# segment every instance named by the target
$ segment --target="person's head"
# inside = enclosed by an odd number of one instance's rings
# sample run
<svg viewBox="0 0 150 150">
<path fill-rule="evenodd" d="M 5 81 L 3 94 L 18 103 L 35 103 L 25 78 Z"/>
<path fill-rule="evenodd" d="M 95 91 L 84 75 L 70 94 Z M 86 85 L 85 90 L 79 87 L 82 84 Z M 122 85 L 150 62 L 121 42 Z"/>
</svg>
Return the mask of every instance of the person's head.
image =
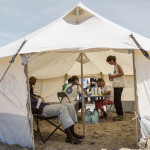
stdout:
<svg viewBox="0 0 150 150">
<path fill-rule="evenodd" d="M 78 76 L 72 76 L 71 81 L 72 83 L 77 81 L 78 83 L 79 81 L 79 80 Z"/>
<path fill-rule="evenodd" d="M 37 79 L 35 78 L 37 77 L 32 76 L 29 78 L 29 82 L 31 85 L 35 85 Z"/>
<path fill-rule="evenodd" d="M 70 77 L 68 80 L 68 83 L 71 83 L 72 82 Z"/>
<path fill-rule="evenodd" d="M 100 87 L 104 87 L 105 83 L 105 81 L 101 78 L 100 77 L 97 81 L 97 83 Z"/>
<path fill-rule="evenodd" d="M 113 56 L 109 55 L 106 60 L 106 63 L 107 61 L 110 65 L 114 65 L 116 62 L 116 56 Z"/>
</svg>

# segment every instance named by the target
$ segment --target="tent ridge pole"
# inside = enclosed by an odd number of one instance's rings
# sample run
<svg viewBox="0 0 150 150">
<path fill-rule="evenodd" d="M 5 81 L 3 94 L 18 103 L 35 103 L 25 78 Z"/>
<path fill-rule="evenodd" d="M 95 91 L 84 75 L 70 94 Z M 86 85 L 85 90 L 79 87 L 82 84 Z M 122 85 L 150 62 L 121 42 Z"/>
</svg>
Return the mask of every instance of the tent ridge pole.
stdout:
<svg viewBox="0 0 150 150">
<path fill-rule="evenodd" d="M 79 7 L 77 7 L 76 12 L 77 19 L 76 22 L 77 24 L 79 21 Z"/>
</svg>

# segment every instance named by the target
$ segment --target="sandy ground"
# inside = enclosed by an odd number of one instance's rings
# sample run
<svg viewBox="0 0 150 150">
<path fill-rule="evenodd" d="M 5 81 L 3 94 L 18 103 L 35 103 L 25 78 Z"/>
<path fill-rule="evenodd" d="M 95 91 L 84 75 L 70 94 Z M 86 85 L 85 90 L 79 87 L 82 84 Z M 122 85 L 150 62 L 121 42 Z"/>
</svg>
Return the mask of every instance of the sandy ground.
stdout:
<svg viewBox="0 0 150 150">
<path fill-rule="evenodd" d="M 58 130 L 55 133 L 45 144 L 42 144 L 39 135 L 35 133 L 35 142 L 36 150 L 99 150 L 103 149 L 108 150 L 115 150 L 122 149 L 120 150 L 132 149 L 136 149 L 137 145 L 136 144 L 136 121 L 131 119 L 134 118 L 134 114 L 130 113 L 126 113 L 123 121 L 114 121 L 113 122 L 112 117 L 116 115 L 114 114 L 106 120 L 107 119 L 101 119 L 99 124 L 86 124 L 85 127 L 85 132 L 86 136 L 85 137 L 80 145 L 73 145 L 65 142 L 66 135 L 62 132 Z M 7 144 L 0 143 L 0 150 L 6 150 L 4 149 L 11 150 L 30 150 L 27 148 L 22 148 L 16 145 L 11 146 L 5 145 Z M 45 136 L 53 127 L 44 121 L 40 121 L 40 125 L 42 128 L 42 132 Z M 75 124 L 75 129 L 77 133 L 82 134 L 83 128 L 83 126 L 81 120 L 81 115 L 82 114 L 78 113 L 79 122 Z M 53 121 L 56 122 L 56 120 Z"/>
</svg>

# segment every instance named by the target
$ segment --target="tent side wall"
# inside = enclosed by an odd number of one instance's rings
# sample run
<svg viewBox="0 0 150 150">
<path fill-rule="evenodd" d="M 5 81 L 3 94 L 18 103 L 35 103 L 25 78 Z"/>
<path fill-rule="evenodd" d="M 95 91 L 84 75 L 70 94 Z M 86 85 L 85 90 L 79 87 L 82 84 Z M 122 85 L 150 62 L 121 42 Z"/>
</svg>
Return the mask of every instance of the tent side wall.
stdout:
<svg viewBox="0 0 150 150">
<path fill-rule="evenodd" d="M 30 112 L 28 112 L 27 107 L 28 92 L 27 90 L 26 77 L 24 71 L 24 66 L 20 63 L 23 63 L 19 55 L 11 66 L 1 83 L 0 88 L 0 101 L 1 105 L 0 106 L 0 123 L 1 121 L 0 128 L 0 141 L 2 142 L 10 145 L 17 144 L 24 147 L 28 147 L 33 148 L 34 142 L 33 143 L 32 128 L 30 122 L 31 119 L 32 121 L 32 116 Z M 5 57 L 7 58 L 1 58 L 0 61 L 0 76 L 1 78 L 6 69 L 11 59 L 10 57 Z M 29 116 L 31 116 L 30 120 L 29 121 Z"/>
<path fill-rule="evenodd" d="M 135 61 L 136 71 L 137 83 L 137 87 L 138 105 L 140 118 L 140 122 L 141 130 L 142 139 L 147 138 L 150 134 L 150 91 L 150 69 L 149 71 L 150 65 L 150 60 L 149 60 L 139 51 L 135 51 Z"/>
</svg>

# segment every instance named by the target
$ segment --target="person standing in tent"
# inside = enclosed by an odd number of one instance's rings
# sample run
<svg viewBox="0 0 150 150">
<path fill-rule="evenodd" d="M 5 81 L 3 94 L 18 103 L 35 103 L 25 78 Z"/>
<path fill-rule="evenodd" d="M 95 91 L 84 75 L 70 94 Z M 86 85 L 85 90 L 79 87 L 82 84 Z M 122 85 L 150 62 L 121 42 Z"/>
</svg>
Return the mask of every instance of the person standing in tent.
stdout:
<svg viewBox="0 0 150 150">
<path fill-rule="evenodd" d="M 30 92 L 31 104 L 32 112 L 37 114 L 47 116 L 49 117 L 58 116 L 60 120 L 60 122 L 65 130 L 67 137 L 65 141 L 66 142 L 73 144 L 79 144 L 82 142 L 78 139 L 83 139 L 84 137 L 84 136 L 76 134 L 74 130 L 74 123 L 77 122 L 77 117 L 76 112 L 74 106 L 75 105 L 69 104 L 63 104 L 65 105 L 60 104 L 50 105 L 49 103 L 45 103 L 41 102 L 39 106 L 39 108 L 37 108 L 38 101 L 37 97 L 33 92 L 33 87 L 31 86 L 35 85 L 36 81 L 36 78 L 34 77 L 30 77 L 29 81 L 30 85 Z"/>
<path fill-rule="evenodd" d="M 114 122 L 116 120 L 121 121 L 123 118 L 123 110 L 122 106 L 121 97 L 124 85 L 124 78 L 123 80 L 124 73 L 122 68 L 118 63 L 117 65 L 116 58 L 115 56 L 111 56 L 111 55 L 107 57 L 106 62 L 107 62 L 111 65 L 114 65 L 114 68 L 113 75 L 110 75 L 109 73 L 109 79 L 112 80 L 113 80 L 113 84 L 112 84 L 114 88 L 114 103 L 117 115 L 114 119 L 113 117 Z"/>
</svg>

